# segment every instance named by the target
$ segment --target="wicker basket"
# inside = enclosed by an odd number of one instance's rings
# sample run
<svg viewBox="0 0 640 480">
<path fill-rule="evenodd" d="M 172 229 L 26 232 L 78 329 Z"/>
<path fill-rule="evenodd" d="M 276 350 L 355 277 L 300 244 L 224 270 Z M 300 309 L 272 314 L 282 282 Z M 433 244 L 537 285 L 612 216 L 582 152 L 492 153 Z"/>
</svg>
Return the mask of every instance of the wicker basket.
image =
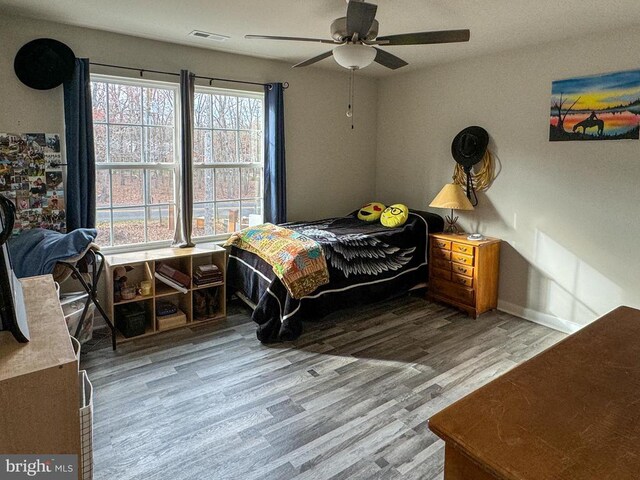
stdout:
<svg viewBox="0 0 640 480">
<path fill-rule="evenodd" d="M 135 298 L 136 296 L 136 288 L 134 287 L 123 287 L 120 292 L 122 300 L 130 300 Z"/>
<path fill-rule="evenodd" d="M 79 411 L 80 419 L 81 450 L 79 470 L 81 474 L 80 478 L 83 480 L 93 480 L 93 388 L 85 370 L 79 371 L 80 394 L 80 407 Z"/>
</svg>

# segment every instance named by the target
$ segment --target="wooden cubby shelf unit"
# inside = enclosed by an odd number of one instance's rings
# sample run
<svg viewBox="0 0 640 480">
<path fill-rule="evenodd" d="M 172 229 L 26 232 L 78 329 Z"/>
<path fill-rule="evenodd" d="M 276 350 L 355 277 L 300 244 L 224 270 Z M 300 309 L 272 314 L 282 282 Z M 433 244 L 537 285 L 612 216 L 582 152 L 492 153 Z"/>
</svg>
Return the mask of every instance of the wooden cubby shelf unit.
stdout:
<svg viewBox="0 0 640 480">
<path fill-rule="evenodd" d="M 226 317 L 226 249 L 212 243 L 205 243 L 192 248 L 166 248 L 118 254 L 105 255 L 106 269 L 106 303 L 108 312 L 112 319 L 117 320 L 117 306 L 138 303 L 144 308 L 146 315 L 145 333 L 127 338 L 118 330 L 117 342 L 133 340 L 175 329 L 213 321 L 218 321 Z M 138 295 L 132 299 L 115 301 L 114 286 L 114 269 L 124 266 L 134 267 L 127 274 L 127 286 L 138 286 L 142 280 L 151 280 L 151 293 L 147 295 Z M 164 263 L 188 275 L 192 279 L 186 294 L 160 281 L 154 275 L 157 263 Z M 157 301 L 174 303 L 186 317 L 186 323 L 161 329 L 159 327 L 156 315 Z M 194 292 L 200 292 L 208 289 L 216 289 L 217 305 L 215 312 L 209 314 L 204 318 L 195 318 Z M 221 282 L 198 286 L 193 283 L 193 274 L 199 265 L 215 264 L 223 274 Z M 153 278 L 148 278 L 150 272 Z"/>
</svg>

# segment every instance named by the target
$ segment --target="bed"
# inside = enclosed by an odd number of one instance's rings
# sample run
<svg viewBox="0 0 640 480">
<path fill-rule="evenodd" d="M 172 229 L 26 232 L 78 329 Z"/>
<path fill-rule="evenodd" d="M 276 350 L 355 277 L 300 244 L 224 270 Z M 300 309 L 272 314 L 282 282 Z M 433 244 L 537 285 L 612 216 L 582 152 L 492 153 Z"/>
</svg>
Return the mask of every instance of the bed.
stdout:
<svg viewBox="0 0 640 480">
<path fill-rule="evenodd" d="M 302 334 L 303 320 L 314 320 L 345 307 L 368 303 L 393 297 L 425 284 L 427 277 L 428 233 L 442 232 L 444 221 L 439 215 L 411 210 L 407 222 L 399 228 L 386 228 L 378 222 L 368 223 L 358 219 L 355 212 L 346 216 L 307 222 L 294 222 L 281 225 L 319 243 L 326 259 L 330 282 L 299 298 L 295 298 L 275 273 L 272 266 L 255 253 L 233 245 L 228 247 L 227 283 L 230 292 L 234 292 L 253 309 L 252 319 L 257 323 L 257 338 L 264 343 L 294 340 Z"/>
</svg>

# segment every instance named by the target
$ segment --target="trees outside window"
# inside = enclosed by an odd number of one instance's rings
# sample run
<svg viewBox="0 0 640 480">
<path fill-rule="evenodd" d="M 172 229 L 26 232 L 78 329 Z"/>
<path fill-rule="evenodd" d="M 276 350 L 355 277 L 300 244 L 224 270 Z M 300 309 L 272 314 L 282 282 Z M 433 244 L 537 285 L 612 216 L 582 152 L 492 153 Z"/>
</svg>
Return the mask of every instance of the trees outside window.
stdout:
<svg viewBox="0 0 640 480">
<path fill-rule="evenodd" d="M 174 238 L 177 185 L 181 174 L 179 156 L 178 85 L 169 83 L 93 75 L 91 84 L 92 92 L 96 164 L 97 226 L 99 233 L 97 241 L 102 247 L 122 247 L 129 245 L 170 242 Z M 193 181 L 194 195 L 193 238 L 222 236 L 254 222 L 261 223 L 263 198 L 263 94 L 208 88 L 198 88 L 195 97 L 194 112 Z"/>
<path fill-rule="evenodd" d="M 262 221 L 263 189 L 263 95 L 209 88 L 196 89 L 194 107 L 194 195 L 193 237 L 206 237 L 222 235 Z"/>
</svg>

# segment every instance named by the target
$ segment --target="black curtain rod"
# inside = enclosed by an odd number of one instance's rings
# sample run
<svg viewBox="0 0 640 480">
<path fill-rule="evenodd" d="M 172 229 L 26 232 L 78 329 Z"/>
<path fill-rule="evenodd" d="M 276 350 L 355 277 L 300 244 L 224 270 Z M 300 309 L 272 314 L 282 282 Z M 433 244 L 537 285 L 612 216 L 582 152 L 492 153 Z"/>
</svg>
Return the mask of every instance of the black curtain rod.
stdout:
<svg viewBox="0 0 640 480">
<path fill-rule="evenodd" d="M 149 73 L 162 74 L 160 75 L 180 76 L 180 73 L 162 71 L 156 70 L 123 66 L 108 64 L 94 62 L 90 62 L 91 65 L 101 66 L 105 67 L 114 68 L 139 72 L 141 78 L 145 72 Z M 218 81 L 232 83 L 248 84 L 252 85 L 267 86 L 270 90 L 272 83 L 265 83 L 246 81 L 222 78 L 201 76 L 195 75 L 197 79 L 209 80 L 210 87 L 214 81 Z M 283 89 L 287 89 L 289 86 L 289 82 L 283 82 Z"/>
</svg>

